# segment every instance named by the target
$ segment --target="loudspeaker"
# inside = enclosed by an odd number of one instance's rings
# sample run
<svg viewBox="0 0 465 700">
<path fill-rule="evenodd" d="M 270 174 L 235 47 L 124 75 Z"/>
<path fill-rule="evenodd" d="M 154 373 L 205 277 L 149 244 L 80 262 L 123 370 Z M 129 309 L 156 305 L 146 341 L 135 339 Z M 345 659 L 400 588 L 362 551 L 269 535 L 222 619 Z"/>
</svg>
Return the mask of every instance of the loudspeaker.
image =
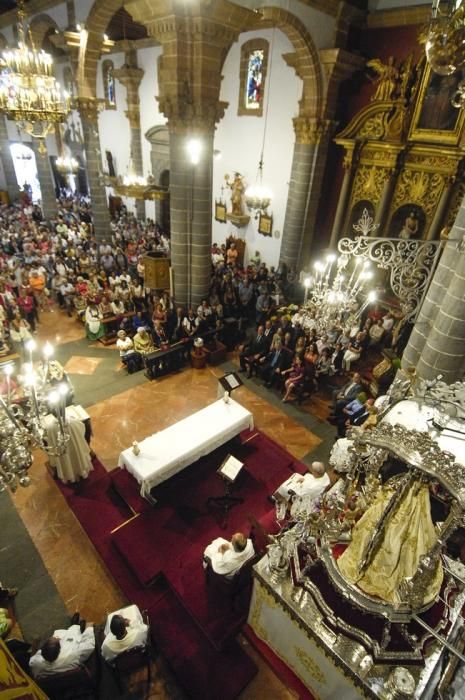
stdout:
<svg viewBox="0 0 465 700">
<path fill-rule="evenodd" d="M 151 289 L 170 289 L 170 260 L 164 257 L 163 258 L 159 257 L 158 258 L 145 256 L 143 260 L 145 268 L 145 277 L 144 275 L 145 286 Z"/>
</svg>

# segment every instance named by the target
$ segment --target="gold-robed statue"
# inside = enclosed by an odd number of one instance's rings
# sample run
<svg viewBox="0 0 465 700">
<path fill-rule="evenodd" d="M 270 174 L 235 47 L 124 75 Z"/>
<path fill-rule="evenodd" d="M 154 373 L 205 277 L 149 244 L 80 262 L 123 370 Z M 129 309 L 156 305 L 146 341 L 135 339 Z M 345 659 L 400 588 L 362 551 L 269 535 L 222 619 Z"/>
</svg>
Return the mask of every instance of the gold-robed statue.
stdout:
<svg viewBox="0 0 465 700">
<path fill-rule="evenodd" d="M 352 542 L 339 559 L 337 563 L 340 571 L 349 582 L 356 585 L 364 592 L 396 606 L 400 603 L 399 586 L 404 580 L 413 577 L 419 566 L 421 557 L 429 553 L 437 542 L 437 535 L 431 517 L 428 485 L 416 480 L 410 479 L 408 475 L 391 477 L 380 490 L 374 501 L 354 527 L 352 533 Z M 425 590 L 422 604 L 425 605 L 433 600 L 439 592 L 442 584 L 443 574 L 442 563 L 438 560 L 435 573 Z"/>
<path fill-rule="evenodd" d="M 394 98 L 397 89 L 399 78 L 399 71 L 395 64 L 393 55 L 388 60 L 388 64 L 384 64 L 378 59 L 373 59 L 367 62 L 367 67 L 373 70 L 378 75 L 375 77 L 367 76 L 372 83 L 377 86 L 376 93 L 372 96 L 371 101 L 388 101 Z"/>
<path fill-rule="evenodd" d="M 243 177 L 240 173 L 236 172 L 232 181 L 227 173 L 225 176 L 226 185 L 231 189 L 231 206 L 232 208 L 231 213 L 235 216 L 243 216 L 244 214 L 242 200 L 245 188 Z"/>
</svg>

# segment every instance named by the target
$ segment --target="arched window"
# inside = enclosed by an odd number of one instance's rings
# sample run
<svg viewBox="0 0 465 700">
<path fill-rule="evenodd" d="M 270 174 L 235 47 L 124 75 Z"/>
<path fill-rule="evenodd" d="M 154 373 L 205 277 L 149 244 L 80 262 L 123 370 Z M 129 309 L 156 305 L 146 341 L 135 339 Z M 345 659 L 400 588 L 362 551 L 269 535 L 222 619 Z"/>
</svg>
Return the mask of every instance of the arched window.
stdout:
<svg viewBox="0 0 465 700">
<path fill-rule="evenodd" d="M 269 44 L 267 40 L 263 39 L 253 39 L 243 44 L 241 48 L 239 101 L 238 108 L 238 115 L 262 116 L 263 110 L 265 83 L 268 60 Z"/>
<path fill-rule="evenodd" d="M 115 83 L 113 62 L 109 60 L 105 60 L 102 65 L 104 95 L 105 105 L 105 109 L 116 109 Z"/>
<path fill-rule="evenodd" d="M 65 91 L 71 96 L 74 96 L 74 87 L 73 74 L 71 69 L 69 66 L 65 66 L 63 72 L 63 83 Z"/>
</svg>

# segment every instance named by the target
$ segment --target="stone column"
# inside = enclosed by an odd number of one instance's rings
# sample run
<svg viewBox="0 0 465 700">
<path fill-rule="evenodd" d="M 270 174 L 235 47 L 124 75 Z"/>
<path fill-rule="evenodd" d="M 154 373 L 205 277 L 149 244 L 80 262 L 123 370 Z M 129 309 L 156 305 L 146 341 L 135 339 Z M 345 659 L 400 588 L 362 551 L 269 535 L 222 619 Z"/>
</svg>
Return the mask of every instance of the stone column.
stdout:
<svg viewBox="0 0 465 700">
<path fill-rule="evenodd" d="M 435 240 L 438 238 L 446 216 L 449 203 L 453 186 L 455 181 L 455 177 L 447 177 L 445 183 L 443 190 L 432 221 L 428 231 L 426 239 L 429 240 Z"/>
<path fill-rule="evenodd" d="M 57 207 L 55 186 L 54 182 L 47 149 L 45 143 L 42 139 L 33 138 L 31 144 L 33 150 L 35 155 L 38 176 L 41 192 L 41 207 L 44 218 L 48 220 L 55 217 L 57 213 Z"/>
<path fill-rule="evenodd" d="M 465 306 L 464 302 L 465 292 L 465 236 L 456 248 L 455 266 L 445 295 L 442 299 L 435 318 L 432 329 L 427 338 L 417 365 L 418 376 L 423 379 L 433 379 L 441 373 L 447 384 L 462 379 L 465 366 Z"/>
<path fill-rule="evenodd" d="M 127 93 L 127 106 L 126 115 L 128 119 L 130 128 L 130 150 L 135 173 L 143 177 L 142 140 L 140 118 L 140 104 L 139 89 L 140 83 L 145 72 L 137 66 L 137 55 L 135 49 L 130 49 L 126 54 L 126 59 L 125 64 L 121 68 L 114 71 L 115 77 L 126 87 Z M 145 200 L 136 200 L 136 213 L 138 219 L 145 219 Z"/>
<path fill-rule="evenodd" d="M 374 229 L 372 233 L 373 236 L 383 236 L 387 223 L 386 217 L 388 212 L 396 182 L 396 172 L 393 168 L 388 171 L 388 176 L 384 183 L 380 200 L 377 207 L 375 215 L 374 224 L 379 224 L 378 229 Z"/>
<path fill-rule="evenodd" d="M 96 100 L 79 98 L 78 103 L 82 126 L 86 156 L 86 168 L 91 200 L 95 236 L 99 239 L 110 238 L 110 218 L 106 192 L 102 176 L 101 153 L 100 141 L 98 127 L 98 112 Z"/>
<path fill-rule="evenodd" d="M 255 14 L 247 9 L 224 0 L 207 3 L 197 0 L 187 3 L 180 3 L 176 0 L 157 3 L 146 0 L 129 0 L 125 5 L 134 20 L 145 25 L 149 34 L 161 44 L 163 51 L 158 63 L 159 109 L 165 114 L 170 135 L 170 189 L 172 265 L 176 303 L 195 303 L 207 294 L 210 282 L 211 262 L 210 254 L 212 215 L 212 148 L 215 125 L 222 117 L 227 104 L 219 100 L 224 58 L 239 34 L 256 19 Z M 203 146 L 199 163 L 193 167 L 189 161 L 186 145 L 190 138 L 198 138 Z"/>
<path fill-rule="evenodd" d="M 294 118 L 295 141 L 285 216 L 280 254 L 280 265 L 284 264 L 290 269 L 297 269 L 300 257 L 309 196 L 309 187 L 312 177 L 315 161 L 317 146 L 315 130 L 311 127 L 315 125 L 315 120 L 306 119 L 301 117 Z"/>
<path fill-rule="evenodd" d="M 329 249 L 336 251 L 338 242 L 342 232 L 347 212 L 347 206 L 352 186 L 353 174 L 353 169 L 352 165 L 353 159 L 353 153 L 346 153 L 343 164 L 344 172 L 344 176 L 332 229 L 330 241 L 329 245 Z"/>
<path fill-rule="evenodd" d="M 0 157 L 2 162 L 8 194 L 11 201 L 18 199 L 19 188 L 14 167 L 13 159 L 11 154 L 7 128 L 6 117 L 0 114 Z"/>
<path fill-rule="evenodd" d="M 458 249 L 465 231 L 465 206 L 461 205 L 455 222 L 450 232 L 436 270 L 422 305 L 402 358 L 402 365 L 404 369 L 411 366 L 416 367 L 437 316 L 440 307 L 449 287 L 457 263 Z"/>
</svg>

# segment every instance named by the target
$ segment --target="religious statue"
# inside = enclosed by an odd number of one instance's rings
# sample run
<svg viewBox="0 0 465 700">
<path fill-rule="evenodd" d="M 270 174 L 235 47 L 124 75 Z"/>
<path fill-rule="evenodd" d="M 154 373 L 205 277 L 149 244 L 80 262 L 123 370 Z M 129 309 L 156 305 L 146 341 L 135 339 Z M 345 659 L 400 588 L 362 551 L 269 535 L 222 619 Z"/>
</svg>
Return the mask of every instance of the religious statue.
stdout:
<svg viewBox="0 0 465 700">
<path fill-rule="evenodd" d="M 231 181 L 228 174 L 225 175 L 225 180 L 227 185 L 231 190 L 231 198 L 232 214 L 235 216 L 243 216 L 244 214 L 242 203 L 242 199 L 245 189 L 243 178 L 237 171 L 234 175 L 234 179 Z"/>
<path fill-rule="evenodd" d="M 380 490 L 373 503 L 355 525 L 352 534 L 352 542 L 337 561 L 338 567 L 346 579 L 368 594 L 395 605 L 401 602 L 399 587 L 405 580 L 414 576 L 423 556 L 428 554 L 437 541 L 437 534 L 431 517 L 428 485 L 408 474 L 401 474 L 390 478 Z M 423 592 L 422 604 L 426 604 L 433 600 L 439 592 L 443 578 L 442 564 L 438 561 L 427 587 Z"/>
<path fill-rule="evenodd" d="M 377 89 L 374 95 L 372 96 L 371 101 L 387 101 L 393 98 L 396 91 L 399 78 L 399 72 L 394 63 L 394 57 L 390 56 L 387 64 L 383 64 L 379 59 L 373 59 L 367 62 L 367 67 L 371 68 L 378 76 L 374 78 L 368 75 L 369 80 L 375 85 L 377 85 Z"/>
<path fill-rule="evenodd" d="M 399 238 L 404 240 L 408 240 L 415 237 L 418 232 L 419 228 L 419 224 L 418 217 L 415 211 L 411 211 L 408 215 L 405 220 L 402 228 L 399 234 Z"/>
</svg>

